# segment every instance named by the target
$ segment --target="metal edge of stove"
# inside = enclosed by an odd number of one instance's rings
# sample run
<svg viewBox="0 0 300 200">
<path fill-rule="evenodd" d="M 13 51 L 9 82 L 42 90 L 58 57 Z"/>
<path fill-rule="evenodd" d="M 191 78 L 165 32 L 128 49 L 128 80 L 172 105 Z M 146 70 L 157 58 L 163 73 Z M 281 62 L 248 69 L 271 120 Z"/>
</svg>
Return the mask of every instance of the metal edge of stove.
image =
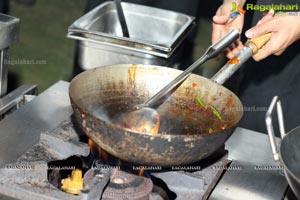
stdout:
<svg viewBox="0 0 300 200">
<path fill-rule="evenodd" d="M 0 118 L 7 112 L 11 109 L 15 107 L 17 107 L 17 108 L 25 101 L 26 97 L 25 95 L 36 95 L 37 93 L 37 85 L 29 84 L 25 84 L 27 85 L 22 85 L 8 94 L 1 98 L 0 99 Z"/>
<path fill-rule="evenodd" d="M 18 200 L 12 197 L 6 196 L 2 194 L 0 194 L 0 200 Z"/>
<path fill-rule="evenodd" d="M 211 200 L 220 200 L 218 199 L 227 200 L 249 199 L 262 200 L 280 200 L 284 198 L 288 185 L 283 173 L 281 163 L 276 163 L 273 159 L 269 140 L 267 135 L 253 131 L 241 128 L 237 128 L 232 136 L 226 143 L 226 148 L 229 152 L 229 157 L 232 161 L 230 170 L 227 170 L 213 191 L 209 198 Z"/>
<path fill-rule="evenodd" d="M 236 130 L 226 143 L 226 147 L 229 151 L 229 158 L 233 161 L 231 166 L 239 166 L 244 170 L 227 170 L 226 172 L 212 193 L 209 199 L 255 199 L 259 200 L 276 199 L 282 199 L 287 188 L 287 183 L 283 175 L 281 170 L 254 170 L 254 166 L 274 166 L 278 165 L 273 160 L 270 146 L 267 135 L 241 128 L 237 128 Z M 72 113 L 68 93 L 69 82 L 59 81 L 33 100 L 0 122 L 0 158 L 1 156 L 0 165 L 11 163 L 17 160 L 17 158 L 33 145 L 38 142 L 41 132 L 52 130 L 57 127 L 60 123 L 68 118 Z M 246 180 L 249 180 L 250 177 L 252 181 L 250 185 Z M 0 199 L 6 199 L 5 197 L 0 194 Z"/>
<path fill-rule="evenodd" d="M 0 122 L 0 168 L 5 164 L 12 163 L 28 149 L 39 141 L 41 132 L 49 131 L 55 128 L 63 121 L 73 113 L 68 95 L 68 90 L 69 82 L 59 81 L 34 99 L 26 105 L 17 110 L 2 120 Z"/>
</svg>

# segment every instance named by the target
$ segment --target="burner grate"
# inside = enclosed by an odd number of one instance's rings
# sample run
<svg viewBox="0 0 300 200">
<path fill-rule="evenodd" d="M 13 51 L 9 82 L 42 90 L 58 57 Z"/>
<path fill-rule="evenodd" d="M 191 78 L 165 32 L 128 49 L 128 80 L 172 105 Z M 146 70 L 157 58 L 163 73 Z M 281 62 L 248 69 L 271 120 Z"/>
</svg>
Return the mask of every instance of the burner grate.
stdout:
<svg viewBox="0 0 300 200">
<path fill-rule="evenodd" d="M 49 183 L 47 178 L 48 164 L 53 161 L 66 159 L 74 155 L 86 157 L 89 155 L 90 151 L 88 144 L 80 141 L 81 136 L 76 132 L 73 124 L 70 119 L 61 124 L 58 128 L 50 132 L 41 133 L 40 141 L 19 158 L 17 162 L 0 169 L 0 193 L 16 198 L 33 200 L 38 199 L 48 200 L 59 199 L 83 199 L 84 195 L 87 197 L 92 194 L 91 190 L 83 192 L 81 196 L 77 196 L 66 193 L 58 189 Z M 223 166 L 228 164 L 227 154 L 225 153 L 215 159 L 202 161 L 191 165 L 191 171 L 178 168 L 174 169 L 164 169 L 145 172 L 146 175 L 159 179 L 164 183 L 171 193 L 176 193 L 177 199 L 206 199 L 218 180 L 222 173 L 222 170 L 215 170 L 213 166 Z M 166 192 L 158 192 L 157 188 L 161 188 L 166 191 L 162 186 L 153 185 L 152 181 L 148 178 L 131 174 L 112 167 L 110 170 L 110 183 L 104 182 L 101 187 L 104 188 L 103 192 L 102 199 L 110 200 L 113 199 L 157 199 L 169 199 L 164 195 L 158 195 Z M 29 169 L 11 169 L 15 166 L 24 166 Z M 99 189 L 94 191 L 102 193 Z M 197 170 L 199 166 L 201 166 L 201 170 Z M 190 166 L 181 166 L 185 168 Z"/>
<path fill-rule="evenodd" d="M 151 180 L 144 177 L 131 174 L 115 169 L 112 173 L 111 180 L 105 190 L 103 194 L 103 200 L 121 200 L 125 199 L 138 200 L 148 200 L 153 187 Z"/>
</svg>

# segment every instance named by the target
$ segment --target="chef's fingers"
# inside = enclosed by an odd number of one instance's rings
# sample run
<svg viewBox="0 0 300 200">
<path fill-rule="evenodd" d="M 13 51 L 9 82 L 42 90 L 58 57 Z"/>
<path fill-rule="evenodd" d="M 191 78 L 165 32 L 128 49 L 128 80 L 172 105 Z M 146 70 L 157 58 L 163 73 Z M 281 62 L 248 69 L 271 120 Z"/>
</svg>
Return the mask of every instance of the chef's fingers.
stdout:
<svg viewBox="0 0 300 200">
<path fill-rule="evenodd" d="M 212 34 L 212 43 L 214 43 L 221 38 L 225 28 L 225 24 L 226 24 L 229 18 L 229 16 L 223 15 L 219 16 L 214 16 L 213 18 L 213 22 L 212 29 L 213 27 Z"/>
<path fill-rule="evenodd" d="M 262 50 L 261 48 L 257 54 L 253 55 L 253 59 L 256 61 L 259 61 L 265 58 L 270 55 L 269 51 L 266 49 L 262 48 Z"/>
<path fill-rule="evenodd" d="M 254 27 L 248 30 L 247 30 L 245 34 L 247 38 L 252 38 L 268 33 L 272 32 L 274 29 L 275 24 L 273 23 L 276 21 L 272 20 L 271 21 L 258 25 L 257 25 Z"/>
<path fill-rule="evenodd" d="M 229 15 L 215 15 L 214 17 L 213 15 L 212 21 L 213 19 L 213 23 L 218 24 L 226 24 L 229 19 Z"/>
<path fill-rule="evenodd" d="M 261 48 L 254 56 L 253 54 L 253 58 L 255 61 L 259 61 L 269 56 L 270 55 L 277 53 L 275 49 L 279 49 L 278 48 L 273 46 L 275 44 L 271 41 L 269 41 L 266 45 Z"/>
<path fill-rule="evenodd" d="M 277 28 L 276 21 L 277 20 L 270 20 L 255 26 L 248 30 L 247 30 L 245 34 L 247 38 L 251 38 L 255 37 L 271 32 Z"/>
<path fill-rule="evenodd" d="M 224 25 L 220 25 L 214 24 L 213 26 L 212 37 L 211 42 L 214 43 L 219 39 L 221 38 L 222 30 L 222 26 Z"/>
<path fill-rule="evenodd" d="M 228 48 L 227 47 L 227 51 L 225 51 L 226 57 L 229 59 L 233 58 L 235 55 L 235 53 L 234 52 L 237 47 L 236 42 L 235 42 L 231 44 L 230 44 Z"/>
<path fill-rule="evenodd" d="M 243 45 L 241 41 L 239 40 L 236 41 L 232 44 L 225 50 L 225 54 L 228 59 L 231 59 L 237 55 L 239 51 L 243 48 Z"/>
<path fill-rule="evenodd" d="M 235 55 L 232 51 L 232 50 L 228 48 L 226 49 L 225 50 L 225 54 L 228 59 L 233 59 L 231 58 L 235 57 Z"/>
<path fill-rule="evenodd" d="M 275 53 L 273 54 L 277 56 L 278 56 L 282 54 L 286 49 L 286 48 L 283 49 Z"/>
<path fill-rule="evenodd" d="M 238 39 L 235 43 L 235 47 L 236 48 L 232 49 L 232 53 L 236 55 L 237 55 L 237 54 L 243 47 L 243 43 L 239 40 Z"/>
</svg>

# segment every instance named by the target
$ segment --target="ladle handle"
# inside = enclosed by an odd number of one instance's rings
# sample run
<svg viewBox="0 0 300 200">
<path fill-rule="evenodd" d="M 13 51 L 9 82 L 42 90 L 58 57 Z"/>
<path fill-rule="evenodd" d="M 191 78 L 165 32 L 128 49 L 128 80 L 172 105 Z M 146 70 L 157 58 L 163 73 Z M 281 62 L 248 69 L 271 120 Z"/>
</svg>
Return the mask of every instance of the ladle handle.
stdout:
<svg viewBox="0 0 300 200">
<path fill-rule="evenodd" d="M 276 104 L 277 115 L 280 131 L 281 137 L 282 139 L 285 135 L 285 131 L 283 115 L 281 103 L 278 97 L 278 96 L 273 97 L 273 98 L 271 103 L 266 114 L 265 119 L 266 126 L 269 137 L 270 142 L 273 156 L 275 161 L 278 161 L 280 158 L 278 152 L 278 148 L 276 143 L 273 125 L 272 119 L 272 115 Z"/>
<path fill-rule="evenodd" d="M 238 29 L 234 29 L 229 32 L 223 37 L 209 47 L 204 54 L 204 55 L 197 60 L 183 72 L 179 75 L 172 81 L 163 88 L 157 93 L 144 103 L 143 106 L 148 107 L 152 107 L 161 99 L 167 94 L 179 85 L 189 77 L 192 72 L 193 71 L 202 64 L 209 59 L 210 59 L 216 56 L 224 50 L 231 44 L 238 39 L 238 38 L 240 34 Z"/>
<path fill-rule="evenodd" d="M 121 27 L 123 34 L 124 37 L 128 37 L 128 38 L 130 37 L 129 34 L 128 28 L 125 17 L 121 3 L 121 0 L 114 0 L 117 12 L 118 18 L 120 22 Z"/>
<path fill-rule="evenodd" d="M 217 83 L 222 84 L 228 80 L 248 59 L 258 52 L 258 50 L 264 46 L 269 40 L 271 37 L 271 33 L 268 33 L 251 39 L 246 42 L 244 47 L 240 50 L 236 56 L 227 62 L 211 79 L 213 81 Z"/>
</svg>

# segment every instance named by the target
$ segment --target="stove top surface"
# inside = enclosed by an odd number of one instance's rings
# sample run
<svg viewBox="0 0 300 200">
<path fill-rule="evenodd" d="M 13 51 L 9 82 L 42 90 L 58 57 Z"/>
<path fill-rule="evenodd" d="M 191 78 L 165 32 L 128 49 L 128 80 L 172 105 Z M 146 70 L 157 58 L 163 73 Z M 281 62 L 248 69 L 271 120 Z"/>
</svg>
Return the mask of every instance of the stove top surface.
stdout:
<svg viewBox="0 0 300 200">
<path fill-rule="evenodd" d="M 72 113 L 68 93 L 68 83 L 61 81 L 51 87 L 26 105 L 0 122 L 0 137 L 3 138 L 0 142 L 0 154 L 1 158 L 0 163 L 1 168 L 0 173 L 4 170 L 8 171 L 5 165 L 30 159 L 34 162 L 38 162 L 39 158 L 43 157 L 49 159 L 65 157 L 75 153 L 86 156 L 89 152 L 89 147 L 84 143 L 78 142 L 78 136 L 67 136 L 64 133 L 55 138 L 49 133 L 64 121 L 69 119 Z M 280 167 L 273 160 L 269 142 L 267 135 L 240 128 L 237 128 L 233 134 L 226 143 L 225 149 L 229 151 L 226 158 L 232 162 L 219 181 L 209 197 L 209 199 L 255 199 L 259 200 L 268 199 L 283 199 L 287 188 L 287 183 Z M 22 183 L 24 176 L 30 176 L 32 181 L 37 177 L 42 179 L 46 177 L 44 170 L 33 170 L 36 172 L 32 175 L 21 175 L 25 173 L 14 174 L 17 178 L 10 181 L 17 182 L 26 188 L 26 184 Z M 58 143 L 62 145 L 56 145 L 56 147 L 49 153 L 42 153 L 42 149 Z M 4 183 L 0 179 L 1 187 L 10 188 L 9 181 Z M 42 169 L 48 165 L 41 162 L 36 164 Z M 32 148 L 38 148 L 39 154 L 31 152 Z M 166 180 L 171 176 L 173 172 L 164 176 Z M 45 186 L 51 190 L 52 186 L 45 182 Z M 40 144 L 41 141 L 47 141 L 45 146 Z M 71 143 L 65 143 L 67 137 Z M 27 192 L 25 189 L 20 192 Z M 13 173 L 14 170 L 8 173 Z"/>
<path fill-rule="evenodd" d="M 68 162 L 76 168 L 70 158 L 75 155 L 85 162 L 82 164 L 76 164 L 90 169 L 85 172 L 84 177 L 87 186 L 96 179 L 92 181 L 94 170 L 102 170 L 110 171 L 111 180 L 109 184 L 103 182 L 105 177 L 98 183 L 89 187 L 89 191 L 86 194 L 89 200 L 94 194 L 97 187 L 102 188 L 100 195 L 103 191 L 103 199 L 120 199 L 124 198 L 129 199 L 133 196 L 138 199 L 144 199 L 147 195 L 151 197 L 157 192 L 148 193 L 153 189 L 152 183 L 158 183 L 155 187 L 161 187 L 158 181 L 162 182 L 168 187 L 167 189 L 173 192 L 177 199 L 184 199 L 188 197 L 189 200 L 207 199 L 223 173 L 224 169 L 229 165 L 228 152 L 222 147 L 211 156 L 194 164 L 181 166 L 172 166 L 168 168 L 162 168 L 158 170 L 157 166 L 139 166 L 118 160 L 118 168 L 114 165 L 109 164 L 97 159 L 96 155 L 97 148 L 91 147 L 91 151 L 85 136 L 72 120 L 74 118 L 69 118 L 61 123 L 57 128 L 49 132 L 42 132 L 38 143 L 33 146 L 17 159 L 17 163 L 6 164 L 4 168 L 0 169 L 0 193 L 24 199 L 78 199 L 78 197 L 64 193 L 58 189 L 62 179 L 59 169 L 65 168 L 64 163 Z M 123 169 L 133 172 L 142 169 L 148 178 L 144 178 L 122 171 Z M 124 183 L 114 184 L 115 179 L 124 180 Z M 136 181 L 131 181 L 134 180 L 145 184 L 136 185 Z M 168 194 L 168 198 L 173 199 L 172 195 Z M 56 167 L 58 170 L 48 170 Z M 105 172 L 100 174 L 104 176 Z"/>
</svg>

